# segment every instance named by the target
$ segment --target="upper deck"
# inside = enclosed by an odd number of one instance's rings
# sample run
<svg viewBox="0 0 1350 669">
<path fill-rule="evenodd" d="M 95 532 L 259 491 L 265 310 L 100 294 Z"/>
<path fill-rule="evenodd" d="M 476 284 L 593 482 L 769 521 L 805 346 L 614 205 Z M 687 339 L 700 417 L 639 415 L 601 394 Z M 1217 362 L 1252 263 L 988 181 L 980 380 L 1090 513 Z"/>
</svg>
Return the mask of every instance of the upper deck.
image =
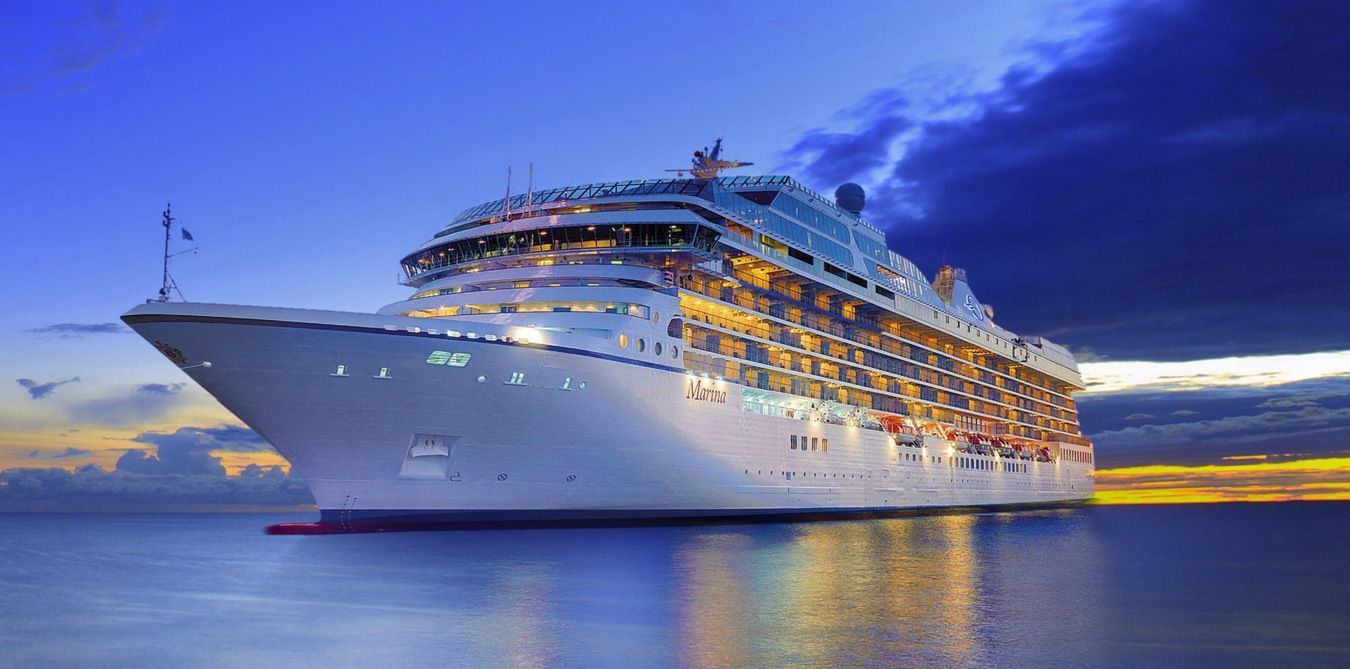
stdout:
<svg viewBox="0 0 1350 669">
<path fill-rule="evenodd" d="M 1023 338 L 993 322 L 992 315 L 972 293 L 963 271 L 944 268 L 934 283 L 911 261 L 888 247 L 882 230 L 786 175 L 622 181 L 556 188 L 489 201 L 465 210 L 402 262 L 413 286 L 454 273 L 458 267 L 507 253 L 545 253 L 584 248 L 691 251 L 695 260 L 716 259 L 715 247 L 758 256 L 838 290 L 939 331 L 959 342 L 991 351 L 1077 387 L 1083 387 L 1076 363 L 1068 350 L 1042 338 Z"/>
</svg>

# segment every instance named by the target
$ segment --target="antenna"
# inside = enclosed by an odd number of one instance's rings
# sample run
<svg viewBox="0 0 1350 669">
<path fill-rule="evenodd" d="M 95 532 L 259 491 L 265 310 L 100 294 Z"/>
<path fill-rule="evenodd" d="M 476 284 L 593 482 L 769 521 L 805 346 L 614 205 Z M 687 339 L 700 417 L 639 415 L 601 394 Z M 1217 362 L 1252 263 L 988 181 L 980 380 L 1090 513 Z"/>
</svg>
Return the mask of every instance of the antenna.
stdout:
<svg viewBox="0 0 1350 669">
<path fill-rule="evenodd" d="M 510 207 L 509 209 L 511 184 L 512 168 L 508 165 L 507 176 L 507 180 L 506 193 L 503 201 L 502 214 L 503 221 L 510 221 L 509 215 Z"/>
<path fill-rule="evenodd" d="M 525 206 L 527 210 L 532 206 L 533 181 L 533 165 L 532 161 L 529 165 L 529 171 L 527 193 L 527 197 L 525 202 Z"/>
<path fill-rule="evenodd" d="M 168 203 L 163 213 L 164 243 L 162 283 L 158 296 L 158 302 L 167 302 L 170 296 L 171 282 L 168 271 L 169 257 L 170 230 L 174 219 L 171 215 L 171 203 Z"/>
</svg>

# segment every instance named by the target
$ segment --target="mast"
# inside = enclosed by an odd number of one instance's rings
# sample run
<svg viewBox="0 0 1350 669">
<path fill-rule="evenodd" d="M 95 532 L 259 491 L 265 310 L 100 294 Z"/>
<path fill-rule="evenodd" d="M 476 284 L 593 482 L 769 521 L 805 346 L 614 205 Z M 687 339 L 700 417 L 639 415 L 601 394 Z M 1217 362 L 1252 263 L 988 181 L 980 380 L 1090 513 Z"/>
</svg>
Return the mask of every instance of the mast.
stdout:
<svg viewBox="0 0 1350 669">
<path fill-rule="evenodd" d="M 158 301 L 165 302 L 169 301 L 170 289 L 170 280 L 168 272 L 170 233 L 173 220 L 171 213 L 171 203 L 168 203 L 163 213 L 164 241 L 163 263 L 162 284 L 159 293 Z"/>
<path fill-rule="evenodd" d="M 511 178 L 511 167 L 508 167 L 506 193 L 503 200 L 502 213 L 502 217 L 503 221 L 509 221 L 509 208 L 510 200 Z"/>
<path fill-rule="evenodd" d="M 529 171 L 527 191 L 527 197 L 525 203 L 525 207 L 528 212 L 532 204 L 533 182 L 533 165 L 532 161 L 529 165 Z"/>
</svg>

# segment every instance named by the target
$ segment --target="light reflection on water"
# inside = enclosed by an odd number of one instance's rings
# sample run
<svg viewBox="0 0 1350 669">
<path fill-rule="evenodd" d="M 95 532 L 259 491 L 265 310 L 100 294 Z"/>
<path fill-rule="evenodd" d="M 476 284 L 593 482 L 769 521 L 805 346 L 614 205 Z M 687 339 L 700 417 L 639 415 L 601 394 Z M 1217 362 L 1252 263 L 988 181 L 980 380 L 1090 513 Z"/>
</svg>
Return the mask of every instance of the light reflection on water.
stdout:
<svg viewBox="0 0 1350 669">
<path fill-rule="evenodd" d="M 708 527 L 431 533 L 275 538 L 260 533 L 276 516 L 0 516 L 0 552 L 8 561 L 0 576 L 0 646 L 16 665 L 267 666 L 298 663 L 331 666 L 670 666 L 727 667 L 796 666 L 1122 666 L 1272 660 L 1285 664 L 1341 664 L 1350 657 L 1343 571 L 1345 505 L 1259 505 L 1269 507 L 1093 508 L 1020 514 L 960 515 L 879 521 Z"/>
</svg>

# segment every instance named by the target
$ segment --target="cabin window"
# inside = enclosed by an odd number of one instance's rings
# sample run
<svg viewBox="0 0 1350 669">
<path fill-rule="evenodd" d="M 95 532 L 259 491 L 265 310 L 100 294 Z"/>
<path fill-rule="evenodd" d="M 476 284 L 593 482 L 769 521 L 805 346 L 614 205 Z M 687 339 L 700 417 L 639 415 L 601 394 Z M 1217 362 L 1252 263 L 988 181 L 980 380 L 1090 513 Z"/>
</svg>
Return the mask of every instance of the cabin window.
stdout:
<svg viewBox="0 0 1350 669">
<path fill-rule="evenodd" d="M 790 449 L 795 451 L 798 447 L 798 439 L 796 435 L 790 435 Z"/>
<path fill-rule="evenodd" d="M 618 338 L 618 343 L 621 348 L 627 348 L 628 344 L 628 339 L 626 334 L 620 334 Z"/>
<path fill-rule="evenodd" d="M 811 450 L 813 451 L 818 450 L 818 437 L 811 437 Z"/>
<path fill-rule="evenodd" d="M 637 344 L 637 350 L 640 352 L 644 352 L 646 349 L 645 338 L 639 338 Z"/>
</svg>

